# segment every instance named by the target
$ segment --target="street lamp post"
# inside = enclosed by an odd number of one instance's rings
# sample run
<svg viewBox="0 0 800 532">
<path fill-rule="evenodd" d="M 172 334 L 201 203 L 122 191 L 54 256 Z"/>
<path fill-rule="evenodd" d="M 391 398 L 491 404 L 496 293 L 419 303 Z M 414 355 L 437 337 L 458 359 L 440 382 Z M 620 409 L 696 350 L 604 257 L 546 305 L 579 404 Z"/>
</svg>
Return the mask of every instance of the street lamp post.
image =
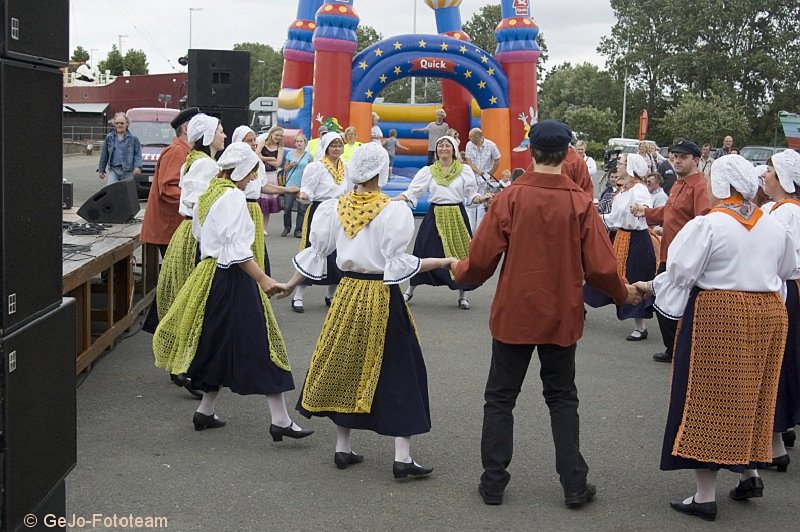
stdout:
<svg viewBox="0 0 800 532">
<path fill-rule="evenodd" d="M 260 81 L 261 88 L 259 96 L 264 96 L 264 91 L 265 73 L 263 70 L 264 69 L 266 64 L 265 60 L 257 60 L 257 64 L 263 65 L 262 67 L 262 71 L 259 73 Z"/>
<path fill-rule="evenodd" d="M 413 6 L 413 21 L 412 32 L 415 36 L 417 32 L 417 25 L 416 27 L 417 19 L 417 0 L 412 0 Z M 413 75 L 411 78 L 411 96 L 410 103 L 413 104 L 415 103 L 415 90 L 416 86 L 415 79 L 416 79 Z"/>
<path fill-rule="evenodd" d="M 192 16 L 193 12 L 200 11 L 204 9 L 200 8 L 189 7 L 189 49 L 193 48 L 192 47 Z"/>
<path fill-rule="evenodd" d="M 124 55 L 122 49 L 122 40 L 125 39 L 129 37 L 129 35 L 125 35 L 119 34 L 118 37 L 118 41 L 119 51 L 121 55 Z"/>
</svg>

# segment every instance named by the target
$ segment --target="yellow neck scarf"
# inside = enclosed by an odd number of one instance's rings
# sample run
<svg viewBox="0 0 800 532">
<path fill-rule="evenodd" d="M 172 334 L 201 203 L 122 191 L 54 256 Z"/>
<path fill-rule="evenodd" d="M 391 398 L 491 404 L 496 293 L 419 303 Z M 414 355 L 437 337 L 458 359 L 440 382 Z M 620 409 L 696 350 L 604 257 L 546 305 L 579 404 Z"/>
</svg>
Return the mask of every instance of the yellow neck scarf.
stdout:
<svg viewBox="0 0 800 532">
<path fill-rule="evenodd" d="M 334 165 L 327 156 L 322 156 L 322 162 L 332 176 L 336 184 L 339 185 L 341 184 L 344 178 L 345 170 L 344 165 L 340 157 L 335 166 Z"/>
<path fill-rule="evenodd" d="M 339 198 L 338 203 L 337 212 L 339 220 L 343 227 L 348 238 L 354 238 L 360 230 L 367 226 L 391 201 L 387 195 L 380 192 L 362 193 L 357 193 L 353 192 L 345 195 Z"/>
</svg>

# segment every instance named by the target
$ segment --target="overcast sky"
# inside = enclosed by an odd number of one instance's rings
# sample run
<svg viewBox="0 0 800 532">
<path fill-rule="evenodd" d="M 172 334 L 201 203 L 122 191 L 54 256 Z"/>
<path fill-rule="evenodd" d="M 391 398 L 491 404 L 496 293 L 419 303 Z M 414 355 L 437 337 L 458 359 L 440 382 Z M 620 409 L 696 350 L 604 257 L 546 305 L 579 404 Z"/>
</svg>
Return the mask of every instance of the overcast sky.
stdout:
<svg viewBox="0 0 800 532">
<path fill-rule="evenodd" d="M 198 10 L 191 12 L 191 43 L 193 48 L 230 49 L 237 42 L 261 42 L 280 49 L 286 39 L 286 29 L 296 17 L 297 2 L 292 0 L 73 0 L 70 4 L 70 51 L 80 44 L 99 60 L 104 59 L 114 43 L 119 43 L 122 34 L 122 51 L 132 48 L 145 50 L 148 60 L 150 73 L 163 73 L 183 70 L 176 59 L 185 54 L 189 46 L 190 8 Z M 576 63 L 587 61 L 603 67 L 604 59 L 595 52 L 601 37 L 610 33 L 614 17 L 608 0 L 531 0 L 532 14 L 546 39 L 550 57 L 546 67 L 550 68 L 565 61 Z M 363 24 L 372 26 L 385 37 L 412 32 L 414 1 L 417 5 L 417 33 L 436 33 L 434 12 L 421 0 L 355 0 L 354 6 Z M 464 0 L 461 7 L 462 24 L 484 5 L 497 2 L 482 0 Z"/>
</svg>

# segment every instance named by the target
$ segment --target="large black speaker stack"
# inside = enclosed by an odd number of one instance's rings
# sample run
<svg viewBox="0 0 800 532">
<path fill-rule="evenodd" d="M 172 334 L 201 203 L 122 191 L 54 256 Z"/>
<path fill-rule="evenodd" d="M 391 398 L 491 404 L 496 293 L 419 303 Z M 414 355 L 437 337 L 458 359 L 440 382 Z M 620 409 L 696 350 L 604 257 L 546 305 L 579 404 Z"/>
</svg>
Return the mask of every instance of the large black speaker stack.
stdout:
<svg viewBox="0 0 800 532">
<path fill-rule="evenodd" d="M 75 362 L 75 322 L 73 301 L 62 299 L 62 73 L 59 68 L 68 64 L 69 0 L 0 0 L 2 19 L 0 30 L 0 353 L 3 369 L 0 373 L 0 531 L 32 530 L 29 514 L 35 515 L 41 528 L 42 511 L 65 514 L 64 479 L 76 462 Z"/>
<path fill-rule="evenodd" d="M 226 144 L 230 141 L 233 130 L 238 126 L 248 124 L 250 73 L 250 52 L 238 51 L 191 49 L 188 55 L 188 105 L 199 107 L 204 113 L 219 118 L 227 137 Z"/>
</svg>

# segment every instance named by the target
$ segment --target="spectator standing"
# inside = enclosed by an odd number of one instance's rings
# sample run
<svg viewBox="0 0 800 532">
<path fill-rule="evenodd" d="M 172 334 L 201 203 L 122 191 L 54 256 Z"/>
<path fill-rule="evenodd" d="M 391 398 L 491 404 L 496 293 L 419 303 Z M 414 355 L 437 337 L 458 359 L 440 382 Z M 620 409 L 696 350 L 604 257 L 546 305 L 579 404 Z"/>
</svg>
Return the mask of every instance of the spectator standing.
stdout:
<svg viewBox="0 0 800 532">
<path fill-rule="evenodd" d="M 657 172 L 661 175 L 663 180 L 662 187 L 667 195 L 669 195 L 673 186 L 677 179 L 677 177 L 673 165 L 674 157 L 672 153 L 668 153 L 668 158 L 661 162 L 658 166 Z M 681 139 L 678 139 L 674 142 L 676 143 Z"/>
<path fill-rule="evenodd" d="M 142 153 L 140 140 L 128 131 L 129 121 L 125 113 L 120 112 L 115 114 L 112 120 L 114 131 L 109 132 L 104 140 L 97 171 L 98 177 L 102 179 L 108 177 L 108 184 L 130 179 L 137 175 L 141 174 L 142 164 Z"/>
<path fill-rule="evenodd" d="M 669 198 L 662 188 L 663 182 L 663 177 L 657 172 L 652 172 L 647 177 L 645 183 L 651 195 L 652 205 L 653 208 L 663 207 Z"/>
<path fill-rule="evenodd" d="M 275 186 L 279 185 L 278 177 L 278 173 L 282 166 L 284 152 L 283 139 L 284 129 L 278 126 L 273 126 L 267 133 L 263 141 L 258 144 L 256 152 L 259 156 L 264 165 L 266 174 L 266 184 Z M 279 199 L 277 194 L 268 192 L 264 186 L 261 195 L 258 199 L 258 203 L 261 208 L 263 216 L 263 222 L 264 236 L 268 236 L 268 225 L 270 214 L 280 212 L 281 208 Z"/>
<path fill-rule="evenodd" d="M 596 163 L 593 158 L 586 154 L 586 141 L 581 140 L 576 143 L 575 149 L 578 155 L 582 157 L 586 164 L 590 175 L 593 176 L 597 172 L 597 168 Z"/>
<path fill-rule="evenodd" d="M 314 159 L 306 149 L 307 141 L 304 133 L 299 133 L 295 138 L 295 149 L 286 153 L 285 159 L 284 174 L 286 177 L 285 187 L 290 188 L 296 187 L 302 188 L 302 177 L 306 167 Z M 292 225 L 291 221 L 292 215 L 292 209 L 296 204 L 297 212 L 294 234 L 296 238 L 302 237 L 302 227 L 305 214 L 307 208 L 307 204 L 300 202 L 293 193 L 284 193 L 284 228 L 281 236 L 284 237 L 290 233 Z"/>
<path fill-rule="evenodd" d="M 572 135 L 566 124 L 553 120 L 544 120 L 532 126 L 529 136 L 534 165 L 503 193 L 498 195 L 470 246 L 469 256 L 453 265 L 456 283 L 483 283 L 493 274 L 499 263 L 503 262 L 489 321 L 493 339 L 491 364 L 486 386 L 481 448 L 483 471 L 478 490 L 485 504 L 499 505 L 511 476 L 507 470 L 513 455 L 514 408 L 535 348 L 540 360 L 544 396 L 550 412 L 556 464 L 567 507 L 576 507 L 591 501 L 597 492 L 595 486 L 587 482 L 588 466 L 580 451 L 579 436 L 578 395 L 575 383 L 575 344 L 582 335 L 584 316 L 580 289 L 585 279 L 611 295 L 617 304 L 640 301 L 634 288 L 625 284 L 618 274 L 614 253 L 591 198 L 562 172 L 561 164 L 566 155 Z M 546 227 L 548 231 L 530 231 L 531 227 Z"/>
<path fill-rule="evenodd" d="M 500 163 L 501 155 L 497 146 L 493 141 L 486 139 L 479 128 L 473 128 L 469 133 L 469 140 L 466 145 L 465 156 L 466 163 L 471 167 L 475 177 L 478 195 L 486 195 L 490 190 L 490 181 L 494 180 L 494 175 Z M 486 205 L 482 203 L 470 203 L 467 208 L 467 212 L 472 232 L 476 231 L 486 212 Z"/>
<path fill-rule="evenodd" d="M 707 180 L 710 180 L 711 168 L 714 159 L 712 158 L 710 153 L 711 147 L 709 143 L 704 143 L 701 149 L 701 155 L 698 166 L 699 170 L 704 173 Z"/>
<path fill-rule="evenodd" d="M 723 156 L 731 154 L 733 147 L 733 137 L 729 135 L 724 138 L 723 143 L 723 147 L 719 149 L 715 152 L 713 156 L 714 160 L 718 159 Z"/>
<path fill-rule="evenodd" d="M 312 161 L 318 160 L 322 155 L 318 152 L 320 144 L 320 141 L 324 135 L 328 133 L 328 128 L 325 126 L 320 126 L 318 130 L 318 137 L 310 139 L 307 144 L 307 150 L 311 157 Z"/>
<path fill-rule="evenodd" d="M 645 160 L 647 164 L 648 168 L 648 172 L 652 172 L 657 170 L 657 165 L 656 158 L 650 154 L 650 144 L 646 141 L 641 141 L 638 146 L 638 154 L 642 156 Z"/>
<path fill-rule="evenodd" d="M 402 149 L 408 152 L 409 148 L 401 144 L 397 138 L 397 129 L 389 129 L 389 138 L 383 141 L 383 146 L 386 150 L 389 157 L 389 176 L 393 175 L 393 167 L 397 149 Z"/>
<path fill-rule="evenodd" d="M 357 134 L 356 127 L 350 126 L 344 130 L 344 138 L 345 142 L 344 147 L 344 151 L 342 157 L 343 162 L 346 164 L 349 162 L 350 158 L 354 152 L 362 143 L 356 140 Z"/>
<path fill-rule="evenodd" d="M 444 120 L 446 117 L 446 113 L 443 108 L 435 111 L 435 121 L 430 123 L 423 128 L 412 129 L 412 132 L 425 132 L 428 134 L 427 161 L 427 165 L 430 166 L 436 160 L 435 156 L 436 144 L 441 137 L 448 134 L 449 126 Z"/>
<path fill-rule="evenodd" d="M 378 123 L 381 117 L 376 113 L 372 111 L 372 119 L 371 138 L 373 142 L 381 143 L 384 137 L 381 129 Z"/>
</svg>

